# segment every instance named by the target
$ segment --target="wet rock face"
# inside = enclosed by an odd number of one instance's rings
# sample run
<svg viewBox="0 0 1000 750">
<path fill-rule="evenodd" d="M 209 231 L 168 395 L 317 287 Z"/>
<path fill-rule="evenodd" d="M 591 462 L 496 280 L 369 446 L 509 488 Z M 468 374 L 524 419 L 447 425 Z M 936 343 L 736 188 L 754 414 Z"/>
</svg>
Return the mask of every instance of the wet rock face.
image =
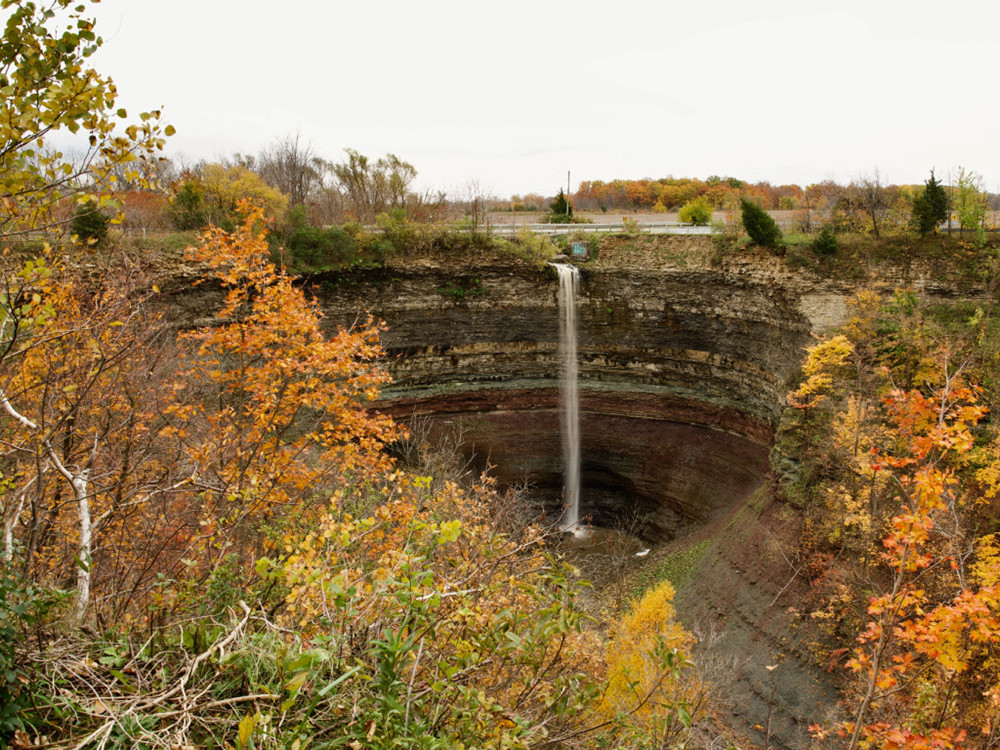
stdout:
<svg viewBox="0 0 1000 750">
<path fill-rule="evenodd" d="M 611 525 L 624 516 L 640 518 L 641 534 L 653 540 L 673 537 L 693 524 L 705 523 L 756 488 L 766 471 L 773 424 L 809 337 L 810 321 L 801 310 L 801 290 L 750 275 L 715 271 L 584 269 L 578 308 L 583 490 L 582 511 L 600 525 Z M 380 408 L 405 421 L 419 420 L 433 435 L 461 434 L 463 448 L 478 466 L 490 465 L 502 481 L 526 480 L 558 497 L 562 482 L 559 426 L 557 281 L 554 274 L 513 262 L 457 271 L 454 265 L 399 268 L 318 281 L 314 291 L 331 325 L 349 325 L 366 309 L 389 326 L 383 338 L 394 383 L 384 391 Z"/>
<path fill-rule="evenodd" d="M 653 541 L 662 541 L 683 534 L 690 526 L 705 524 L 756 488 L 767 469 L 771 429 L 760 421 L 749 420 L 738 412 L 651 393 L 603 390 L 581 392 L 581 438 L 582 472 L 581 517 L 589 516 L 595 525 L 609 527 L 629 524 L 632 532 Z M 494 389 L 384 402 L 383 407 L 399 419 L 419 423 L 431 438 L 449 441 L 458 435 L 475 469 L 487 468 L 501 481 L 512 485 L 525 480 L 550 499 L 549 511 L 557 513 L 562 481 L 561 440 L 559 430 L 559 393 L 554 387 L 529 390 Z"/>
</svg>

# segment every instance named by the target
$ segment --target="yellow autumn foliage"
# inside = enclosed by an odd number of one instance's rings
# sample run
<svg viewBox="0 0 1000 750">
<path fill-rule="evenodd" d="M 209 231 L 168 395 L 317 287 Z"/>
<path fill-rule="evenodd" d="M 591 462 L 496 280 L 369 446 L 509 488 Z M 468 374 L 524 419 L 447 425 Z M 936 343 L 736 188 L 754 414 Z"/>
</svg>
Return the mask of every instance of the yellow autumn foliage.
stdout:
<svg viewBox="0 0 1000 750">
<path fill-rule="evenodd" d="M 828 397 L 837 370 L 845 365 L 855 348 L 845 335 L 839 335 L 820 342 L 807 350 L 808 356 L 802 368 L 807 380 L 789 395 L 788 399 L 792 406 L 802 409 L 813 408 Z"/>
<path fill-rule="evenodd" d="M 852 314 L 841 329 L 849 341 L 857 343 L 867 343 L 874 339 L 877 328 L 877 323 L 882 303 L 881 295 L 870 289 L 860 291 L 847 300 L 847 304 Z"/>
<path fill-rule="evenodd" d="M 237 214 L 240 201 L 248 200 L 261 209 L 264 216 L 270 219 L 279 219 L 283 217 L 288 208 L 288 197 L 277 189 L 270 186 L 256 173 L 244 167 L 236 166 L 227 167 L 212 162 L 204 167 L 201 176 L 201 186 L 213 220 L 217 221 L 226 216 L 233 216 Z"/>
<path fill-rule="evenodd" d="M 997 436 L 987 445 L 975 451 L 975 456 L 978 466 L 975 473 L 975 477 L 983 502 L 995 498 L 1000 492 L 1000 436 Z"/>
<path fill-rule="evenodd" d="M 1000 540 L 995 532 L 979 538 L 976 543 L 976 558 L 970 569 L 974 579 L 982 587 L 1000 586 Z"/>
<path fill-rule="evenodd" d="M 674 704 L 684 699 L 683 686 L 675 679 L 681 666 L 690 666 L 687 656 L 694 644 L 694 638 L 676 621 L 673 603 L 675 591 L 669 580 L 665 580 L 654 588 L 649 590 L 616 625 L 607 649 L 608 681 L 602 708 L 609 717 L 635 711 L 634 718 L 640 721 L 654 719 L 657 709 L 665 704 Z M 677 671 L 670 670 L 669 662 L 678 667 Z"/>
<path fill-rule="evenodd" d="M 878 415 L 873 406 L 863 398 L 853 394 L 847 397 L 843 410 L 834 413 L 832 424 L 832 447 L 844 473 L 840 482 L 826 484 L 820 488 L 820 495 L 829 511 L 827 535 L 831 542 L 840 543 L 851 549 L 864 552 L 870 551 L 877 540 L 872 535 L 879 530 L 872 517 L 872 509 L 885 491 L 891 476 L 878 469 L 873 452 L 884 439 L 884 428 L 878 421 Z"/>
</svg>

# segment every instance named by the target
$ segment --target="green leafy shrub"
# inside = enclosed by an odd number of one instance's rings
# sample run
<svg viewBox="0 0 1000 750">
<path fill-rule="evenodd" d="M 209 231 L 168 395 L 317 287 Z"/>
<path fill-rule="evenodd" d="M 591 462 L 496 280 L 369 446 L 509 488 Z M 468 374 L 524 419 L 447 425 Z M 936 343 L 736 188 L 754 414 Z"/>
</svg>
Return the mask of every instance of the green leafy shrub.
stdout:
<svg viewBox="0 0 1000 750">
<path fill-rule="evenodd" d="M 485 293 L 479 278 L 462 277 L 453 281 L 449 280 L 443 286 L 438 288 L 436 291 L 456 303 L 460 303 L 466 301 L 468 297 L 480 296 Z"/>
<path fill-rule="evenodd" d="M 351 487 L 337 492 L 326 512 L 300 533 L 288 533 L 280 560 L 261 558 L 254 567 L 258 577 L 288 587 L 283 608 L 261 603 L 256 611 L 240 600 L 226 613 L 186 620 L 140 641 L 113 635 L 39 665 L 62 686 L 41 708 L 40 723 L 51 736 L 80 738 L 96 732 L 106 747 L 152 747 L 157 737 L 176 737 L 177 746 L 278 749 L 503 747 L 514 749 L 577 736 L 595 724 L 603 659 L 600 640 L 590 632 L 577 596 L 582 587 L 569 566 L 550 556 L 539 528 L 523 529 L 517 539 L 507 538 L 490 519 L 488 510 L 496 500 L 488 481 L 466 493 L 452 482 L 396 473 L 384 487 Z M 95 699 L 114 710 L 92 710 Z"/>
<path fill-rule="evenodd" d="M 195 181 L 187 180 L 182 185 L 172 200 L 169 213 L 172 222 L 175 228 L 181 231 L 187 231 L 201 229 L 207 225 L 207 212 L 205 205 L 203 192 Z"/>
<path fill-rule="evenodd" d="M 744 228 L 753 243 L 760 246 L 775 249 L 780 247 L 782 239 L 781 231 L 772 217 L 763 209 L 755 203 L 745 198 L 741 198 L 742 219 Z"/>
<path fill-rule="evenodd" d="M 492 238 L 493 246 L 499 251 L 512 254 L 533 264 L 541 270 L 549 269 L 547 263 L 562 251 L 547 235 L 534 234 L 527 226 L 522 226 L 518 231 L 515 237 L 508 239 L 497 237 Z"/>
<path fill-rule="evenodd" d="M 623 233 L 629 236 L 635 236 L 641 233 L 641 227 L 637 220 L 631 219 L 623 216 L 622 226 L 623 224 Z"/>
<path fill-rule="evenodd" d="M 812 247 L 794 246 L 788 247 L 785 259 L 786 264 L 791 268 L 799 269 L 802 268 L 815 271 L 819 266 L 816 253 L 808 250 Z"/>
<path fill-rule="evenodd" d="M 109 221 L 109 217 L 101 210 L 97 201 L 89 200 L 83 203 L 78 204 L 70 225 L 72 233 L 77 236 L 79 240 L 90 245 L 98 245 L 103 243 L 107 237 Z"/>
<path fill-rule="evenodd" d="M 559 224 L 566 224 L 575 223 L 572 216 L 564 214 L 552 214 L 541 219 L 540 223 Z"/>
<path fill-rule="evenodd" d="M 712 217 L 712 207 L 707 198 L 703 196 L 698 197 L 689 201 L 679 210 L 678 217 L 681 222 L 690 223 L 696 226 L 708 226 Z"/>
<path fill-rule="evenodd" d="M 31 667 L 21 648 L 31 631 L 62 596 L 62 592 L 39 589 L 27 583 L 17 574 L 11 561 L 1 560 L 0 565 L 0 748 L 7 747 L 15 732 L 29 730 L 28 713 L 35 703 L 36 679 L 36 670 Z"/>
<path fill-rule="evenodd" d="M 585 618 L 575 601 L 578 585 L 569 578 L 569 567 L 546 555 L 543 545 L 530 543 L 530 533 L 518 543 L 496 532 L 483 514 L 483 491 L 467 494 L 448 481 L 435 492 L 431 477 L 413 476 L 396 480 L 393 497 L 359 518 L 336 502 L 283 562 L 279 573 L 289 586 L 285 624 L 325 653 L 299 684 L 331 684 L 328 715 L 351 705 L 355 721 L 340 721 L 345 743 L 383 747 L 526 747 L 543 739 L 542 725 L 553 735 L 592 705 L 598 686 L 586 675 L 599 646 L 584 629 Z M 314 700 L 315 689 L 300 699 Z"/>
<path fill-rule="evenodd" d="M 379 213 L 376 217 L 376 225 L 386 239 L 399 251 L 404 251 L 413 247 L 418 231 L 416 226 L 407 220 L 405 209 L 395 208 L 388 212 Z"/>
<path fill-rule="evenodd" d="M 359 247 L 356 238 L 340 227 L 321 228 L 308 226 L 299 226 L 292 230 L 285 242 L 286 262 L 290 269 L 296 272 L 319 272 L 343 266 L 357 257 Z"/>
</svg>

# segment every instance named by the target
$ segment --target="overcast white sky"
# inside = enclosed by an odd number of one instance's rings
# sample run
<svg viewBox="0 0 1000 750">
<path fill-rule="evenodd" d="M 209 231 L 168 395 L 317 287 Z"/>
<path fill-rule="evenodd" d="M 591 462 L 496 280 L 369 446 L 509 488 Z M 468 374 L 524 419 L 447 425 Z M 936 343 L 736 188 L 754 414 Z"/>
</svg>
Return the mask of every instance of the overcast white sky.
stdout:
<svg viewBox="0 0 1000 750">
<path fill-rule="evenodd" d="M 391 151 L 416 166 L 421 186 L 452 190 L 476 178 L 501 197 L 528 192 L 554 194 L 572 171 L 572 190 L 583 180 L 720 174 L 776 183 L 850 179 L 876 167 L 892 183 L 920 183 L 934 166 L 940 178 L 960 164 L 981 173 L 989 190 L 1000 190 L 1000 110 L 996 81 L 1000 4 L 995 0 L 826 2 L 719 0 L 715 2 L 583 2 L 440 0 L 409 1 L 207 0 L 105 0 L 95 9 L 105 45 L 94 59 L 96 68 L 114 78 L 129 112 L 163 106 L 166 120 L 178 129 L 168 152 L 195 160 L 239 151 L 253 153 L 269 141 L 298 130 L 319 154 L 338 161 L 347 146 L 374 157 Z"/>
</svg>

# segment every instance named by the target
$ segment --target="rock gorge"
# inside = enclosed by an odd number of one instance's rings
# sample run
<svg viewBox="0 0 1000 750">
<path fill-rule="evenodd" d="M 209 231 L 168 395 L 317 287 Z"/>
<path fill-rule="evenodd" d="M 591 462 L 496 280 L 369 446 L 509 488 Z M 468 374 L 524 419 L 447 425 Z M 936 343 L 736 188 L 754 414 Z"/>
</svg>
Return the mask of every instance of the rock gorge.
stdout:
<svg viewBox="0 0 1000 750">
<path fill-rule="evenodd" d="M 861 284 L 793 270 L 774 257 L 728 257 L 718 269 L 707 262 L 713 251 L 709 238 L 660 238 L 643 242 L 611 238 L 602 242 L 599 260 L 582 264 L 577 313 L 583 513 L 597 525 L 614 526 L 623 518 L 638 518 L 636 532 L 648 542 L 669 543 L 667 553 L 684 562 L 677 598 L 678 613 L 713 649 L 704 657 L 721 666 L 727 684 L 721 692 L 732 727 L 762 743 L 763 717 L 771 717 L 771 747 L 807 747 L 809 724 L 823 718 L 837 702 L 832 677 L 819 669 L 808 642 L 816 635 L 788 614 L 809 587 L 794 567 L 801 516 L 759 489 L 768 477 L 773 434 L 811 338 L 847 319 L 848 298 Z M 376 407 L 434 437 L 460 437 L 461 448 L 476 469 L 488 467 L 501 482 L 528 482 L 548 499 L 548 511 L 558 513 L 563 478 L 559 423 L 559 331 L 556 272 L 544 264 L 504 253 L 483 251 L 454 256 L 397 256 L 383 267 L 306 278 L 331 327 L 349 326 L 369 313 L 385 322 L 386 365 L 393 378 Z M 863 270 L 857 276 L 885 291 L 908 285 L 938 298 L 979 293 L 942 280 L 932 271 L 910 266 Z M 211 323 L 205 312 L 218 308 L 219 289 L 176 285 L 168 297 L 168 315 L 178 327 Z M 766 668 L 778 664 L 780 680 Z"/>
<path fill-rule="evenodd" d="M 583 488 L 582 512 L 599 525 L 613 525 L 627 503 L 640 511 L 642 536 L 654 542 L 669 539 L 712 519 L 756 488 L 767 470 L 771 436 L 787 390 L 814 325 L 809 310 L 830 308 L 816 294 L 772 278 L 713 270 L 583 267 L 578 308 L 578 342 Z M 460 268 L 448 261 L 396 266 L 333 280 L 318 280 L 316 294 L 331 323 L 348 325 L 366 310 L 386 321 L 387 365 L 395 382 L 383 391 L 380 407 L 403 421 L 426 421 L 434 432 L 459 431 L 467 454 L 479 468 L 489 464 L 501 482 L 526 481 L 558 500 L 562 482 L 559 426 L 557 281 L 551 271 L 496 254 Z"/>
</svg>

